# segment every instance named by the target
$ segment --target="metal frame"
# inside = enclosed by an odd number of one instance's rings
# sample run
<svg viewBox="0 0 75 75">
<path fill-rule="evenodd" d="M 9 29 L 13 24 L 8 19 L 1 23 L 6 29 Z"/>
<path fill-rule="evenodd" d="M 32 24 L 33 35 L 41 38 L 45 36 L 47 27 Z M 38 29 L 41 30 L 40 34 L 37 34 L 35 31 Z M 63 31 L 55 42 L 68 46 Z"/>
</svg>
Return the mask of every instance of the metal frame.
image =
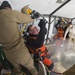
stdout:
<svg viewBox="0 0 75 75">
<path fill-rule="evenodd" d="M 46 45 L 49 39 L 50 42 L 50 39 L 48 38 L 50 27 L 51 22 L 52 24 L 51 19 L 52 15 L 56 12 L 66 4 L 72 0 L 68 0 L 65 2 L 56 9 L 50 14 L 49 15 L 49 21 L 48 26 L 49 24 L 48 29 L 46 41 Z"/>
</svg>

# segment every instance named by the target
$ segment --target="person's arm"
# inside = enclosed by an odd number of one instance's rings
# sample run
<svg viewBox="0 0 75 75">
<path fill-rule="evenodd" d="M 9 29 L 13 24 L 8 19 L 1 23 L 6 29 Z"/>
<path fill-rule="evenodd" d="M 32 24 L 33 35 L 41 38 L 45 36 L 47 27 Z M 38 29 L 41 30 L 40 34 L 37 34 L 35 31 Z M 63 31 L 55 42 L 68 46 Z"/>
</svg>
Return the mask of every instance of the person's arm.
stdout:
<svg viewBox="0 0 75 75">
<path fill-rule="evenodd" d="M 65 40 L 68 33 L 70 29 L 68 28 L 70 27 L 68 27 L 65 32 L 64 39 Z"/>
<path fill-rule="evenodd" d="M 46 24 L 45 19 L 44 21 L 43 19 L 39 21 L 41 22 L 37 25 L 40 26 L 40 31 L 37 38 L 37 41 L 36 41 L 38 45 L 38 47 L 42 46 L 44 43 L 45 36 L 47 32 Z"/>
<path fill-rule="evenodd" d="M 33 19 L 31 19 L 31 17 L 29 15 L 21 13 L 22 12 L 14 11 L 14 13 L 15 19 L 13 19 L 15 22 L 28 24 L 29 23 L 33 21 Z"/>
</svg>

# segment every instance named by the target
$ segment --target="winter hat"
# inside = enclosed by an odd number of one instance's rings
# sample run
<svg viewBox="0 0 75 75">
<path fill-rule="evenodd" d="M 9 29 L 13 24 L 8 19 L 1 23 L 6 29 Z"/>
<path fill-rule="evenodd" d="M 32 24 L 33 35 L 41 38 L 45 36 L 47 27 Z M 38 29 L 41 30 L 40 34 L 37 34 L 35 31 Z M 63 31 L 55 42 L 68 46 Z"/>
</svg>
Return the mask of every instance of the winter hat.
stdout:
<svg viewBox="0 0 75 75">
<path fill-rule="evenodd" d="M 8 1 L 3 1 L 1 5 L 1 9 L 5 9 L 3 8 L 7 7 L 11 8 L 11 6 Z"/>
<path fill-rule="evenodd" d="M 40 31 L 40 27 L 37 25 L 29 25 L 27 28 L 27 32 L 29 32 L 30 27 L 35 26 L 38 30 L 39 31 Z"/>
</svg>

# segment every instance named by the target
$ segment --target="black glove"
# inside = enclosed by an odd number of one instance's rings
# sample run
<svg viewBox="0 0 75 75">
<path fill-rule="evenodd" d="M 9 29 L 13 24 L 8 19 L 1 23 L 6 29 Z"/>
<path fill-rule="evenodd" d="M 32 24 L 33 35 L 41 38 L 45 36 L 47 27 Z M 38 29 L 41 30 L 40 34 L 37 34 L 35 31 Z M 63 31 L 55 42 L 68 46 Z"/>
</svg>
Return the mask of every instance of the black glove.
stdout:
<svg viewBox="0 0 75 75">
<path fill-rule="evenodd" d="M 39 13 L 34 10 L 33 10 L 30 15 L 31 15 L 31 17 L 32 19 L 39 18 L 40 14 L 39 16 Z"/>
<path fill-rule="evenodd" d="M 38 25 L 41 29 L 42 28 L 45 27 L 45 26 L 47 22 L 43 19 L 41 19 Z"/>
</svg>

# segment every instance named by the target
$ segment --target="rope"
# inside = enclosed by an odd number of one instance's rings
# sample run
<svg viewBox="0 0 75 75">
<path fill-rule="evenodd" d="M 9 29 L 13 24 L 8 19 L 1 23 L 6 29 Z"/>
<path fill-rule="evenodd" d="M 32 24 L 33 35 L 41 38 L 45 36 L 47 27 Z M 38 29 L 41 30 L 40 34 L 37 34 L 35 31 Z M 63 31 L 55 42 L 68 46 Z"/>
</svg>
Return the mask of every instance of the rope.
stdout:
<svg viewBox="0 0 75 75">
<path fill-rule="evenodd" d="M 23 27 L 22 27 L 20 32 L 21 34 L 22 35 L 25 28 L 26 28 L 26 24 L 24 24 Z"/>
</svg>

